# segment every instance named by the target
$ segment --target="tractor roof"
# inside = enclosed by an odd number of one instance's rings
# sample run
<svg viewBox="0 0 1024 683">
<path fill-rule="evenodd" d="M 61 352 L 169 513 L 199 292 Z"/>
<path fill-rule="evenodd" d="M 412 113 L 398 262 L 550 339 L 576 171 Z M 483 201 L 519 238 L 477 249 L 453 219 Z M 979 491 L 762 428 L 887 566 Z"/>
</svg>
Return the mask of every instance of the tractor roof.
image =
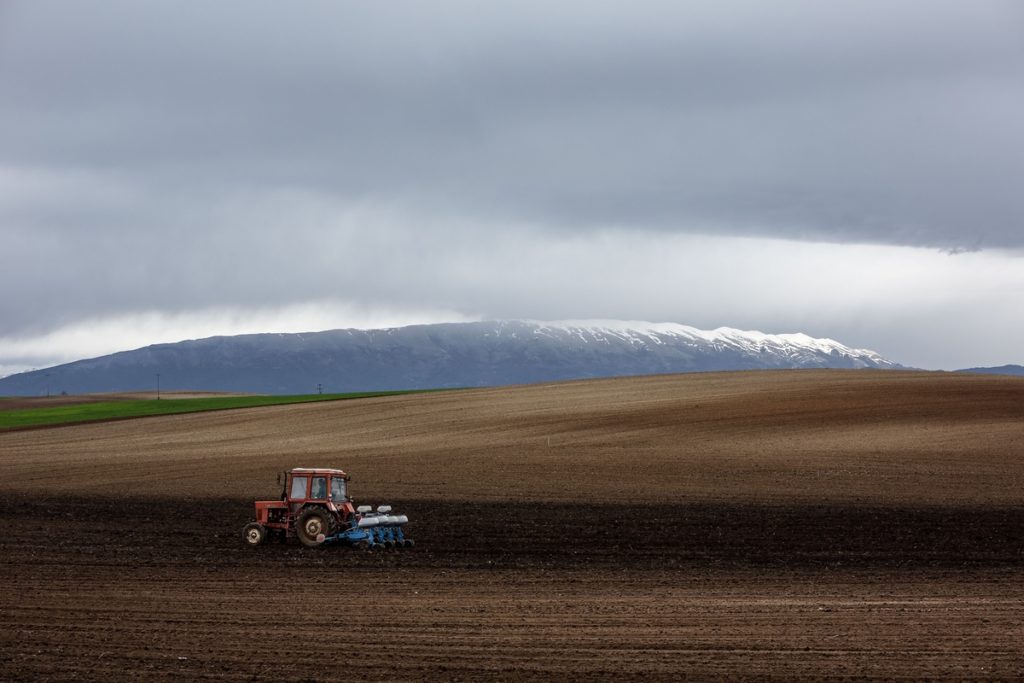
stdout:
<svg viewBox="0 0 1024 683">
<path fill-rule="evenodd" d="M 290 472 L 300 474 L 310 474 L 333 475 L 347 476 L 345 472 L 339 469 L 327 468 L 293 468 Z"/>
</svg>

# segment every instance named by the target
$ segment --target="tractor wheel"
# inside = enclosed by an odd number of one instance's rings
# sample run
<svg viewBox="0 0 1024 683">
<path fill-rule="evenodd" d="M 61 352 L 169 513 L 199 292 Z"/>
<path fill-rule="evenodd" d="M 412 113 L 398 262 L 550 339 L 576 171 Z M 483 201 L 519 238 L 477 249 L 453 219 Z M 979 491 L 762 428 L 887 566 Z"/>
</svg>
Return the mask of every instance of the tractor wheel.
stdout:
<svg viewBox="0 0 1024 683">
<path fill-rule="evenodd" d="M 334 523 L 332 515 L 326 510 L 315 506 L 302 511 L 296 521 L 296 533 L 301 543 L 307 547 L 317 547 L 323 543 L 325 537 L 332 534 Z"/>
<path fill-rule="evenodd" d="M 261 545 L 267 537 L 267 531 L 265 527 L 255 521 L 246 525 L 243 530 L 243 539 L 247 546 L 254 547 Z"/>
</svg>

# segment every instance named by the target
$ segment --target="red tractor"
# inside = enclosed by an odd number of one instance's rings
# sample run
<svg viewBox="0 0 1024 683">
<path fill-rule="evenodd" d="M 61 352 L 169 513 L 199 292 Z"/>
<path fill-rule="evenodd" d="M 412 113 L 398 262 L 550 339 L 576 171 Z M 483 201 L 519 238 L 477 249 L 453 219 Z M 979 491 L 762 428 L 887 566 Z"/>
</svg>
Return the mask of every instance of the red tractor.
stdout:
<svg viewBox="0 0 1024 683">
<path fill-rule="evenodd" d="M 335 542 L 368 549 L 383 548 L 412 547 L 414 542 L 404 536 L 403 526 L 409 521 L 405 515 L 391 515 L 391 506 L 379 506 L 375 513 L 370 506 L 354 507 L 348 495 L 349 476 L 340 469 L 295 468 L 279 477 L 282 491 L 280 500 L 255 502 L 255 520 L 244 527 L 243 538 L 248 546 L 259 546 L 271 535 L 283 542 L 295 535 L 304 546 L 313 547 Z"/>
</svg>

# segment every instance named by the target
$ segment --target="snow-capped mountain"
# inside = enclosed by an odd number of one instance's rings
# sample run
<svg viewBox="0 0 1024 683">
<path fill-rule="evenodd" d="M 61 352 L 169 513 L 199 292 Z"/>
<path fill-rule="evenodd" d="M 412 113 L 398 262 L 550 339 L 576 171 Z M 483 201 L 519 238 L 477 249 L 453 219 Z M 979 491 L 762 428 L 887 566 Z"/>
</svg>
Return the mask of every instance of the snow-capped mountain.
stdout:
<svg viewBox="0 0 1024 683">
<path fill-rule="evenodd" d="M 0 379 L 0 395 L 37 395 L 48 385 L 51 391 L 74 393 L 152 389 L 157 372 L 164 390 L 180 389 L 272 393 L 313 393 L 319 384 L 327 392 L 417 388 L 488 386 L 595 377 L 705 371 L 796 368 L 900 368 L 871 350 L 851 348 L 831 339 L 813 338 L 804 334 L 769 334 L 725 328 L 707 331 L 679 324 L 597 320 L 552 322 L 502 321 L 422 325 L 376 330 L 337 330 L 299 334 L 262 334 L 219 337 L 156 345 Z"/>
</svg>

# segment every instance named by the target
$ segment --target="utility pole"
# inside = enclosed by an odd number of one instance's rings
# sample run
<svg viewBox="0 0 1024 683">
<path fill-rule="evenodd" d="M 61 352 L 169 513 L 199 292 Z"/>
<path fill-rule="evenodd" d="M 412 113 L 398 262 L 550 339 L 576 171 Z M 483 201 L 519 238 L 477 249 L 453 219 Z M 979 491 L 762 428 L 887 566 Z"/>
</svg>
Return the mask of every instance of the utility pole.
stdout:
<svg viewBox="0 0 1024 683">
<path fill-rule="evenodd" d="M 160 373 L 156 373 L 156 400 L 160 400 Z"/>
<path fill-rule="evenodd" d="M 323 391 L 321 382 L 317 384 L 317 390 L 319 392 L 317 393 L 322 395 Z"/>
<path fill-rule="evenodd" d="M 51 373 L 47 373 L 45 374 L 46 382 L 46 397 L 49 398 L 51 394 L 50 389 L 50 381 Z"/>
</svg>

